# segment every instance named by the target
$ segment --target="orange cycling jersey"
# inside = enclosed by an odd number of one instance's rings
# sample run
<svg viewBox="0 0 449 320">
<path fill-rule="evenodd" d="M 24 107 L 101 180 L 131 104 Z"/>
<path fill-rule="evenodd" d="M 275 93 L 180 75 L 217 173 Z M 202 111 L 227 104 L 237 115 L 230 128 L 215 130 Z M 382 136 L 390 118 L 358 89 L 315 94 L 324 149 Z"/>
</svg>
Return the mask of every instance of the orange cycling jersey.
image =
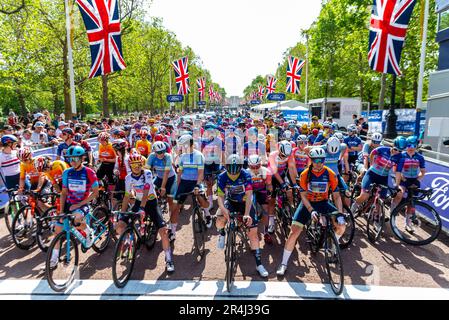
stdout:
<svg viewBox="0 0 449 320">
<path fill-rule="evenodd" d="M 21 162 L 20 165 L 20 179 L 25 179 L 26 175 L 28 175 L 30 179 L 30 183 L 33 184 L 34 184 L 38 183 L 40 174 L 35 168 L 33 164 L 33 160 L 29 163 Z"/>
<path fill-rule="evenodd" d="M 335 173 L 330 169 L 328 167 L 324 166 L 322 170 L 318 172 L 312 170 L 309 175 L 309 168 L 305 169 L 300 176 L 300 180 L 299 184 L 301 192 L 307 191 L 307 199 L 312 202 L 316 202 L 328 200 L 329 194 L 329 189 L 333 192 L 337 191 L 338 187 L 338 180 Z"/>
<path fill-rule="evenodd" d="M 49 179 L 52 184 L 57 184 L 61 182 L 62 180 L 62 174 L 65 170 L 69 168 L 69 166 L 63 161 L 57 160 L 55 161 L 54 161 L 49 171 L 45 173 L 46 177 Z"/>
<path fill-rule="evenodd" d="M 147 140 L 138 140 L 136 143 L 136 148 L 139 152 L 142 155 L 146 157 L 150 154 L 151 148 L 151 143 Z"/>
<path fill-rule="evenodd" d="M 116 154 L 113 148 L 111 143 L 109 143 L 106 145 L 100 144 L 99 147 L 99 157 L 101 160 L 106 159 L 114 159 L 116 158 Z"/>
</svg>

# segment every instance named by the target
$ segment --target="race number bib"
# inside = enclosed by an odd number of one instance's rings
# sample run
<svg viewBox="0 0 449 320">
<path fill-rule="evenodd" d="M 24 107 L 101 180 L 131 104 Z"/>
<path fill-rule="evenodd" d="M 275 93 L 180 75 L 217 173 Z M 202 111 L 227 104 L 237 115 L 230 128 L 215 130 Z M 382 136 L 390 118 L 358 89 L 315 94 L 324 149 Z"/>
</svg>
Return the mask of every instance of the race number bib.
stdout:
<svg viewBox="0 0 449 320">
<path fill-rule="evenodd" d="M 328 183 L 326 182 L 320 182 L 314 181 L 309 184 L 309 191 L 315 193 L 325 193 L 327 190 Z"/>
<path fill-rule="evenodd" d="M 75 192 L 85 192 L 86 190 L 86 181 L 76 180 L 73 179 L 69 179 L 68 183 L 68 187 L 70 191 Z"/>
</svg>

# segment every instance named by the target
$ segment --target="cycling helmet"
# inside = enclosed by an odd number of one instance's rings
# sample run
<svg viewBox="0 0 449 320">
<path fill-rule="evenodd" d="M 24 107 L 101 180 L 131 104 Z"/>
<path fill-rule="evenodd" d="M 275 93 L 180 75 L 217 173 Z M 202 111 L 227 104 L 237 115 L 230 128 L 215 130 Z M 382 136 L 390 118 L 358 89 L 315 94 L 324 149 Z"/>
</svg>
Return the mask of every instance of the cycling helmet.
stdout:
<svg viewBox="0 0 449 320">
<path fill-rule="evenodd" d="M 81 157 L 81 156 L 85 155 L 85 149 L 80 146 L 72 146 L 68 148 L 66 154 L 65 153 L 65 158 L 77 157 Z"/>
<path fill-rule="evenodd" d="M 371 137 L 371 141 L 374 143 L 379 144 L 382 142 L 383 136 L 381 133 L 377 132 L 373 133 Z"/>
<path fill-rule="evenodd" d="M 148 133 L 148 131 L 144 129 L 143 128 L 140 132 L 140 135 L 141 139 L 147 139 Z"/>
<path fill-rule="evenodd" d="M 312 130 L 312 134 L 315 136 L 317 136 L 319 133 L 319 129 L 316 128 Z"/>
<path fill-rule="evenodd" d="M 279 154 L 285 157 L 287 157 L 291 155 L 292 150 L 292 146 L 290 142 L 285 140 L 284 140 L 279 143 Z"/>
<path fill-rule="evenodd" d="M 303 123 L 301 127 L 302 130 L 307 130 L 309 128 L 307 123 Z"/>
<path fill-rule="evenodd" d="M 291 141 L 292 137 L 292 135 L 291 131 L 288 130 L 284 132 L 283 135 L 283 139 L 289 141 Z"/>
<path fill-rule="evenodd" d="M 323 124 L 323 128 L 331 128 L 331 124 L 327 121 L 326 120 Z"/>
<path fill-rule="evenodd" d="M 124 151 L 127 147 L 128 145 L 126 140 L 122 139 L 116 139 L 112 145 L 113 148 L 118 151 Z"/>
<path fill-rule="evenodd" d="M 50 168 L 50 164 L 51 158 L 44 156 L 39 156 L 34 159 L 34 167 L 38 172 L 42 172 Z"/>
<path fill-rule="evenodd" d="M 1 141 L 2 145 L 6 145 L 10 143 L 14 143 L 19 141 L 18 140 L 16 136 L 12 135 L 4 135 L 3 137 L 2 135 Z"/>
<path fill-rule="evenodd" d="M 248 134 L 252 136 L 254 136 L 252 135 L 258 136 L 258 129 L 256 127 L 252 127 L 248 130 Z"/>
<path fill-rule="evenodd" d="M 343 133 L 340 132 L 336 132 L 334 135 L 334 137 L 338 138 L 341 144 L 344 140 L 344 136 Z"/>
<path fill-rule="evenodd" d="M 83 135 L 79 133 L 76 133 L 74 136 L 74 141 L 76 142 L 80 142 L 82 139 Z"/>
<path fill-rule="evenodd" d="M 155 152 L 160 152 L 164 151 L 165 152 L 167 148 L 165 143 L 161 141 L 158 141 L 153 144 L 152 149 Z"/>
<path fill-rule="evenodd" d="M 124 125 L 123 129 L 125 130 L 123 131 L 130 131 L 132 127 L 131 125 Z"/>
<path fill-rule="evenodd" d="M 405 149 L 407 145 L 407 140 L 406 138 L 402 136 L 398 136 L 394 141 L 394 147 L 401 151 L 405 150 Z"/>
<path fill-rule="evenodd" d="M 337 137 L 333 136 L 329 138 L 326 145 L 327 145 L 327 151 L 331 154 L 335 154 L 339 151 L 340 147 L 340 141 Z"/>
<path fill-rule="evenodd" d="M 30 148 L 26 147 L 23 148 L 19 149 L 18 153 L 17 155 L 20 161 L 25 161 L 32 158 L 32 152 Z"/>
<path fill-rule="evenodd" d="M 356 125 L 354 124 L 350 124 L 349 126 L 348 124 L 347 130 L 348 132 L 355 133 L 358 131 Z"/>
<path fill-rule="evenodd" d="M 232 175 L 236 175 L 239 174 L 242 169 L 243 165 L 239 155 L 235 154 L 232 154 L 227 158 L 226 167 L 227 172 Z"/>
<path fill-rule="evenodd" d="M 185 134 L 181 136 L 178 140 L 178 145 L 185 145 L 189 144 L 189 145 L 193 142 L 193 138 L 192 135 L 188 134 Z"/>
<path fill-rule="evenodd" d="M 254 154 L 248 157 L 248 163 L 249 167 L 254 168 L 259 168 L 261 165 L 261 157 L 259 155 L 255 154 Z"/>
<path fill-rule="evenodd" d="M 334 131 L 337 130 L 338 130 L 338 126 L 337 123 L 331 123 L 331 127 Z"/>
<path fill-rule="evenodd" d="M 296 140 L 298 142 L 307 143 L 308 141 L 307 136 L 305 135 L 299 135 Z"/>
<path fill-rule="evenodd" d="M 134 125 L 134 129 L 141 129 L 142 128 L 142 124 L 140 123 L 135 123 Z"/>
<path fill-rule="evenodd" d="M 101 132 L 98 136 L 98 141 L 101 142 L 109 141 L 109 134 L 105 132 Z"/>
<path fill-rule="evenodd" d="M 154 141 L 159 141 L 159 142 L 164 140 L 164 136 L 161 134 L 156 134 L 154 138 Z"/>
<path fill-rule="evenodd" d="M 144 159 L 142 155 L 138 153 L 133 153 L 129 155 L 128 163 L 131 164 L 129 165 L 138 163 L 143 164 Z"/>
<path fill-rule="evenodd" d="M 315 159 L 320 158 L 325 159 L 326 155 L 326 153 L 323 148 L 319 147 L 313 147 L 309 152 L 309 156 L 311 159 Z"/>
<path fill-rule="evenodd" d="M 69 136 L 73 137 L 74 136 L 74 132 L 73 129 L 69 128 L 64 128 L 61 132 L 68 135 Z"/>
<path fill-rule="evenodd" d="M 258 134 L 258 140 L 262 142 L 265 142 L 265 138 L 266 139 L 264 135 L 265 134 L 260 133 L 262 134 Z"/>
<path fill-rule="evenodd" d="M 407 137 L 406 141 L 407 143 L 407 147 L 409 147 L 416 148 L 418 144 L 418 139 L 415 135 Z"/>
</svg>

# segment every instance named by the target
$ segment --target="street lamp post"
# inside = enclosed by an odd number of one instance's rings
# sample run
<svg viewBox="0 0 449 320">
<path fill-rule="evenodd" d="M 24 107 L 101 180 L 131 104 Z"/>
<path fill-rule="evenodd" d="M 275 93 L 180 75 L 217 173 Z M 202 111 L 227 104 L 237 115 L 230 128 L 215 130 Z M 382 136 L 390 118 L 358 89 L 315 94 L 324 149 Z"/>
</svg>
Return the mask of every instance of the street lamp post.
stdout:
<svg viewBox="0 0 449 320">
<path fill-rule="evenodd" d="M 325 95 L 323 101 L 323 113 L 325 112 L 327 103 L 328 89 L 329 86 L 332 87 L 334 86 L 334 81 L 332 80 L 321 80 L 320 78 L 319 82 L 319 86 L 322 87 L 324 84 L 325 86 Z"/>
<path fill-rule="evenodd" d="M 386 128 L 385 137 L 391 139 L 396 138 L 397 134 L 396 126 L 397 120 L 397 116 L 395 112 L 395 102 L 396 80 L 396 75 L 393 75 L 393 80 L 391 90 L 391 101 L 389 109 L 389 112 L 386 117 Z"/>
</svg>

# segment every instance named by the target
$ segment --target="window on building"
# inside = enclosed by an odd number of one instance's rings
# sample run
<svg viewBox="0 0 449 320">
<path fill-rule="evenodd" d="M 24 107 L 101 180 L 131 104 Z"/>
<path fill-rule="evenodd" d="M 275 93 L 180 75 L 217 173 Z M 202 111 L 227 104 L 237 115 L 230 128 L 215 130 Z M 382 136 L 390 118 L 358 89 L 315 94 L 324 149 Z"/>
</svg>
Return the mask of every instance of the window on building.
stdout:
<svg viewBox="0 0 449 320">
<path fill-rule="evenodd" d="M 439 16 L 438 31 L 443 31 L 441 30 L 449 29 L 449 10 L 447 10 L 445 11 L 440 13 Z"/>
</svg>

